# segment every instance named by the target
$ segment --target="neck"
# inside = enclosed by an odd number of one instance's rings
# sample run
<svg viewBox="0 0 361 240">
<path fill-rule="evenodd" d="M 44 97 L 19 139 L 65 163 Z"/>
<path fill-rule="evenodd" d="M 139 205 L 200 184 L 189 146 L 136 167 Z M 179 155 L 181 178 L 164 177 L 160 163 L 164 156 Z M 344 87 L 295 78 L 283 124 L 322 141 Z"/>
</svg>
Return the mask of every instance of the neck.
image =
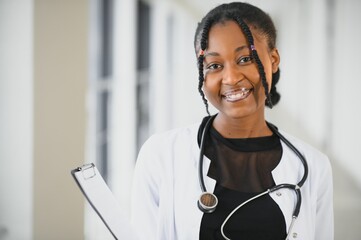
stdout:
<svg viewBox="0 0 361 240">
<path fill-rule="evenodd" d="M 264 115 L 256 118 L 248 117 L 236 118 L 232 118 L 221 114 L 221 113 L 216 116 L 213 123 L 213 126 L 223 137 L 228 138 L 250 138 L 268 136 L 272 135 L 272 131 L 268 127 L 266 123 Z"/>
</svg>

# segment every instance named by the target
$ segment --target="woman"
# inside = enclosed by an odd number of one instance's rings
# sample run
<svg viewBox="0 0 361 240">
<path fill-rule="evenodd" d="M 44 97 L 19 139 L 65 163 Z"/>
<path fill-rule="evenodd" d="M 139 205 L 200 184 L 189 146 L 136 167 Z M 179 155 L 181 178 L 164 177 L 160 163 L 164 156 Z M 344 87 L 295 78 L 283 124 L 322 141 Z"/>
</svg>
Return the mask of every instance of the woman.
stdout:
<svg viewBox="0 0 361 240">
<path fill-rule="evenodd" d="M 275 86 L 278 81 L 280 57 L 276 47 L 276 31 L 273 23 L 269 16 L 257 7 L 244 3 L 222 4 L 210 11 L 199 24 L 195 36 L 195 48 L 198 60 L 199 76 L 199 90 L 208 112 L 208 100 L 218 111 L 217 115 L 204 117 L 202 123 L 152 136 L 144 145 L 140 151 L 135 172 L 132 200 L 132 223 L 138 230 L 140 239 L 258 239 L 333 239 L 332 173 L 328 158 L 312 147 L 285 133 L 279 133 L 276 127 L 265 120 L 265 106 L 271 107 L 276 104 L 280 98 Z"/>
</svg>

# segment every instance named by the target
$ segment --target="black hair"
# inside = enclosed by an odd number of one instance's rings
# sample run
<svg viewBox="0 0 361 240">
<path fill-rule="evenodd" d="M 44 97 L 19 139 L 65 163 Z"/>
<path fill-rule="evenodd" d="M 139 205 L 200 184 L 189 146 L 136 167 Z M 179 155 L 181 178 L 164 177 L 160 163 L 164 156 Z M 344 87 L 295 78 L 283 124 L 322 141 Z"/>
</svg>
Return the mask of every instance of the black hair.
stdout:
<svg viewBox="0 0 361 240">
<path fill-rule="evenodd" d="M 206 14 L 198 25 L 195 33 L 194 42 L 194 46 L 197 56 L 199 53 L 198 60 L 199 79 L 198 90 L 206 107 L 206 110 L 209 116 L 208 103 L 202 89 L 204 78 L 203 67 L 204 55 L 198 52 L 206 50 L 208 43 L 208 36 L 210 29 L 214 24 L 221 23 L 231 20 L 236 22 L 240 27 L 242 31 L 245 35 L 251 50 L 252 57 L 256 63 L 261 77 L 261 81 L 265 91 L 266 97 L 265 105 L 271 108 L 280 101 L 280 95 L 277 91 L 275 86 L 279 80 L 280 74 L 279 68 L 275 73 L 272 74 L 272 82 L 270 92 L 268 91 L 269 87 L 266 78 L 263 65 L 259 58 L 257 51 L 254 47 L 254 42 L 252 34 L 247 24 L 251 25 L 260 34 L 266 38 L 269 49 L 274 49 L 276 44 L 276 30 L 272 20 L 269 15 L 257 7 L 254 6 L 247 3 L 237 2 L 232 2 L 234 3 L 223 4 L 216 7 Z"/>
</svg>

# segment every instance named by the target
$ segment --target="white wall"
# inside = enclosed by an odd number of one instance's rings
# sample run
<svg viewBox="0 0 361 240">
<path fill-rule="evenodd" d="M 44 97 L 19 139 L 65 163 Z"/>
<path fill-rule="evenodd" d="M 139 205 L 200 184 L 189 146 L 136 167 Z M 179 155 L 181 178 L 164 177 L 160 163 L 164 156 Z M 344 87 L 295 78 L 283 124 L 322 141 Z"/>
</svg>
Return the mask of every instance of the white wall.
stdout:
<svg viewBox="0 0 361 240">
<path fill-rule="evenodd" d="M 333 124 L 330 133 L 331 140 L 330 149 L 335 158 L 355 179 L 361 189 L 361 176 L 360 172 L 361 166 L 361 159 L 359 151 L 361 146 L 361 142 L 359 138 L 361 135 L 361 100 L 360 96 L 361 84 L 360 78 L 361 74 L 360 60 L 361 52 L 361 29 L 360 25 L 361 21 L 361 2 L 357 0 L 336 0 L 335 25 L 335 36 L 333 61 L 333 88 L 330 97 L 330 101 L 332 105 L 332 120 Z"/>
<path fill-rule="evenodd" d="M 1 38 L 0 45 L 0 239 L 9 240 L 13 240 L 32 239 L 32 206 L 33 202 L 32 185 L 32 165 L 33 157 L 32 144 L 33 106 L 32 85 L 33 81 L 32 72 L 33 61 L 32 44 L 32 28 L 33 30 L 32 11 L 33 5 L 31 0 L 2 0 L 0 3 L 0 34 Z"/>
</svg>

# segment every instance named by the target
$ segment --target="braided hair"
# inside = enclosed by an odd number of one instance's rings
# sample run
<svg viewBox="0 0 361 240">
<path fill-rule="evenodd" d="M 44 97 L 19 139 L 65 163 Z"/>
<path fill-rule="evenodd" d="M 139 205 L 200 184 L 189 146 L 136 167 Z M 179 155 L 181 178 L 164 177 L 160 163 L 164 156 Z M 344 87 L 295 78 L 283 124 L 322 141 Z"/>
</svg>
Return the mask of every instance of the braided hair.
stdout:
<svg viewBox="0 0 361 240">
<path fill-rule="evenodd" d="M 254 46 L 254 40 L 251 31 L 246 23 L 253 26 L 261 34 L 266 37 L 269 49 L 275 48 L 276 38 L 276 30 L 272 20 L 267 14 L 260 9 L 247 3 L 235 2 L 232 3 L 220 5 L 210 11 L 202 20 L 198 25 L 195 33 L 194 44 L 195 51 L 198 56 L 198 63 L 199 77 L 198 90 L 206 107 L 206 110 L 209 116 L 208 102 L 202 89 L 204 81 L 203 65 L 204 57 L 204 51 L 206 50 L 208 43 L 208 37 L 210 29 L 215 23 L 222 23 L 230 20 L 236 22 L 240 27 L 242 31 L 245 35 L 251 50 L 252 57 L 255 61 L 260 75 L 262 84 L 264 88 L 266 96 L 265 105 L 271 108 L 280 101 L 280 95 L 276 89 L 276 85 L 279 80 L 280 74 L 279 68 L 275 73 L 272 74 L 272 82 L 270 92 L 269 87 L 266 77 L 263 65 Z"/>
</svg>

